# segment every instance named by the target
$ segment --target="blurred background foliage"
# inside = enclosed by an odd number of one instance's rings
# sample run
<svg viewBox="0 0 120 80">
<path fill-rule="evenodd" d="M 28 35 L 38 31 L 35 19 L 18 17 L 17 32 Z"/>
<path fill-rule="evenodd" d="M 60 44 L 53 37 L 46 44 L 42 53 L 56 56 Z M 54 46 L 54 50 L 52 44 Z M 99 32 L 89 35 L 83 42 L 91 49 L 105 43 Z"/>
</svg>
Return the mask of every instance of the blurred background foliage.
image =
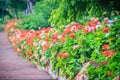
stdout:
<svg viewBox="0 0 120 80">
<path fill-rule="evenodd" d="M 34 29 L 36 30 L 41 28 L 44 27 L 52 26 L 57 27 L 62 25 L 67 24 L 73 21 L 75 21 L 79 23 L 83 24 L 87 21 L 92 17 L 96 17 L 100 18 L 107 17 L 111 18 L 117 15 L 119 15 L 120 7 L 120 0 L 0 0 L 0 20 L 0 24 L 5 23 L 10 19 L 15 18 L 23 19 L 21 20 L 23 21 L 19 23 L 19 28 L 28 29 Z M 103 11 L 104 13 L 106 10 L 107 14 L 105 15 L 103 15 Z M 114 14 L 115 13 L 117 14 Z"/>
<path fill-rule="evenodd" d="M 50 2 L 46 2 L 46 0 L 42 0 L 38 2 L 36 2 L 36 5 L 34 7 L 34 12 L 32 14 L 28 14 L 25 18 L 23 18 L 22 24 L 21 22 L 19 27 L 23 28 L 24 29 L 35 29 L 36 30 L 43 27 L 50 27 L 50 22 L 48 22 L 48 20 L 50 17 L 50 15 L 51 11 L 57 7 L 57 4 L 55 3 Z"/>
<path fill-rule="evenodd" d="M 91 18 L 92 17 L 100 17 L 98 18 L 107 17 L 105 16 L 110 17 L 113 12 L 116 11 L 120 11 L 120 3 L 119 5 L 120 1 L 120 0 L 114 0 L 116 1 L 112 0 L 49 0 L 47 1 L 58 2 L 59 6 L 57 9 L 54 9 L 49 20 L 51 23 L 52 24 L 56 24 L 54 25 L 59 26 L 63 24 L 67 24 L 71 22 L 71 21 L 75 21 L 80 23 L 84 23 L 84 20 L 87 20 Z M 102 13 L 106 11 L 107 12 L 107 16 L 106 14 L 104 17 Z"/>
</svg>

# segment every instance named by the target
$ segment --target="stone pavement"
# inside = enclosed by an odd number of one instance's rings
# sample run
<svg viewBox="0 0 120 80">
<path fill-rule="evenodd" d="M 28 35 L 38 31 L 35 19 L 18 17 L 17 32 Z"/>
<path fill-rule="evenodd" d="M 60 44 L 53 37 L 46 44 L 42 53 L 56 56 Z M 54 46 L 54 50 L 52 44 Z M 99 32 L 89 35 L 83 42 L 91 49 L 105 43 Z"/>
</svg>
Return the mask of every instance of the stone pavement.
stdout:
<svg viewBox="0 0 120 80">
<path fill-rule="evenodd" d="M 26 60 L 15 53 L 12 47 L 7 41 L 7 36 L 4 32 L 0 32 L 0 80 L 53 80 L 52 78 L 46 71 L 42 70 L 38 70 L 34 65 L 29 62 L 26 61 Z"/>
</svg>

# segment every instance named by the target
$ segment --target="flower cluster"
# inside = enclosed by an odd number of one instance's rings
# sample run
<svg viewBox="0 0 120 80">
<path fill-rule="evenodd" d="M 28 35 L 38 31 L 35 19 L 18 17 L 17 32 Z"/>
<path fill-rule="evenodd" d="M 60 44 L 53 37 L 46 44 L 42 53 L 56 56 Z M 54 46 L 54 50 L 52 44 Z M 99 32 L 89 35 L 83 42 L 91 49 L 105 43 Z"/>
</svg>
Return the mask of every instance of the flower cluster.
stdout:
<svg viewBox="0 0 120 80">
<path fill-rule="evenodd" d="M 100 23 L 98 18 L 92 18 L 90 22 L 89 22 L 84 26 L 80 24 L 75 22 L 71 22 L 70 24 L 65 26 L 66 25 L 61 26 L 59 29 L 55 28 L 47 27 L 49 28 L 43 28 L 39 30 L 35 31 L 36 30 L 25 30 L 19 29 L 15 26 L 19 25 L 17 23 L 18 20 L 12 20 L 8 22 L 5 26 L 5 30 L 6 32 L 9 36 L 8 40 L 13 46 L 15 51 L 21 55 L 29 59 L 30 60 L 35 61 L 39 64 L 45 67 L 46 67 L 47 71 L 49 71 L 51 65 L 52 65 L 52 69 L 57 72 L 59 70 L 60 75 L 66 76 L 70 79 L 73 79 L 77 74 L 77 79 L 79 78 L 81 79 L 87 76 L 81 69 L 81 68 L 86 66 L 83 65 L 84 64 L 89 61 L 91 64 L 87 65 L 88 66 L 90 65 L 95 66 L 96 70 L 99 70 L 99 64 L 96 64 L 91 63 L 96 59 L 96 63 L 98 63 L 102 56 L 104 55 L 105 59 L 101 61 L 101 64 L 106 65 L 109 61 L 105 58 L 109 58 L 112 59 L 115 53 L 114 49 L 110 49 L 110 46 L 109 39 L 106 44 L 105 41 L 108 37 L 106 37 L 106 34 L 109 33 L 110 29 L 110 28 L 101 24 L 100 28 L 98 28 L 98 24 Z M 103 21 L 106 25 L 109 19 L 107 18 L 106 17 Z M 105 74 L 112 75 L 108 70 Z M 90 74 L 89 70 L 87 70 L 87 66 L 86 68 L 87 74 Z M 101 47 L 102 45 L 102 49 Z"/>
</svg>

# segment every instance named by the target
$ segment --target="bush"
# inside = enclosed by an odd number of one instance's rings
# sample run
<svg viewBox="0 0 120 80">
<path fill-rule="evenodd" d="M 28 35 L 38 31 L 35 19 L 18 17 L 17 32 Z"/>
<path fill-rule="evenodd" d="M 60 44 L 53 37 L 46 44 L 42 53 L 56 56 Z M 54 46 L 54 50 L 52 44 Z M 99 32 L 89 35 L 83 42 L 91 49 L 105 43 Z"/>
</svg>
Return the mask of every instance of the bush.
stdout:
<svg viewBox="0 0 120 80">
<path fill-rule="evenodd" d="M 38 30 L 39 28 L 46 27 L 50 26 L 50 22 L 49 24 L 48 20 L 50 16 L 50 12 L 51 14 L 52 9 L 56 7 L 56 5 L 52 3 L 44 1 L 39 1 L 39 3 L 38 1 L 34 7 L 34 12 L 31 14 L 27 14 L 29 15 L 24 18 L 23 19 L 22 23 L 20 23 L 19 27 L 25 29 L 31 29 Z"/>
<path fill-rule="evenodd" d="M 120 62 L 120 50 L 119 46 L 120 42 L 120 30 L 119 26 L 120 24 L 120 20 L 116 20 L 118 21 L 114 23 L 114 20 L 112 24 L 112 26 L 108 24 L 109 19 L 108 18 L 104 18 L 104 20 L 100 21 L 101 25 L 97 24 L 99 23 L 99 19 L 97 18 L 92 18 L 91 21 L 87 22 L 87 24 L 83 26 L 83 25 L 73 22 L 68 25 L 64 25 L 59 28 L 41 28 L 43 29 L 37 31 L 31 30 L 21 30 L 16 27 L 16 22 L 12 21 L 5 25 L 7 33 L 8 31 L 10 35 L 11 35 L 8 40 L 9 41 L 14 45 L 14 50 L 18 52 L 18 54 L 19 54 L 34 62 L 36 62 L 40 65 L 44 66 L 45 67 L 47 71 L 49 71 L 51 66 L 53 74 L 54 73 L 58 73 L 58 76 L 64 76 L 70 80 L 72 80 L 75 78 L 77 79 L 86 78 L 87 75 L 90 80 L 98 79 L 105 80 L 111 80 L 119 74 L 120 68 L 119 70 Z"/>
<path fill-rule="evenodd" d="M 2 19 L 0 17 L 0 32 L 4 30 Z"/>
</svg>

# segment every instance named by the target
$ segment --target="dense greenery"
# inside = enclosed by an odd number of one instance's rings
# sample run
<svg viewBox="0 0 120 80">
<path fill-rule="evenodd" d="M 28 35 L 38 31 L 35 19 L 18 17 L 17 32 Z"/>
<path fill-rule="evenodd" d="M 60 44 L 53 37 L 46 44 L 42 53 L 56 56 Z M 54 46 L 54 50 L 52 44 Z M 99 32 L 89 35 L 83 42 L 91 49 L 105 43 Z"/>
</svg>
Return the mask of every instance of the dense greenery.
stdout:
<svg viewBox="0 0 120 80">
<path fill-rule="evenodd" d="M 85 80 L 100 80 L 111 80 L 118 75 L 119 75 L 120 71 L 119 67 L 120 65 L 120 26 L 119 28 L 120 23 L 120 19 L 109 20 L 108 18 L 104 18 L 101 22 L 98 18 L 92 18 L 91 21 L 89 20 L 86 25 L 82 25 L 75 22 L 71 22 L 70 24 L 62 26 L 59 27 L 61 28 L 49 28 L 51 27 L 41 29 L 36 31 L 32 30 L 24 30 L 18 29 L 15 20 L 11 20 L 5 25 L 5 29 L 9 36 L 10 34 L 8 41 L 14 46 L 14 50 L 19 54 L 29 60 L 35 63 L 44 67 L 48 72 L 51 71 L 55 74 L 56 74 L 60 77 L 62 76 L 68 79 L 69 80 L 73 80 L 75 77 L 75 80 L 79 80 L 87 77 L 89 78 Z M 119 15 L 115 17 L 119 18 Z M 60 80 L 64 80 L 66 79 L 62 79 Z"/>
<path fill-rule="evenodd" d="M 59 7 L 53 11 L 51 16 L 49 20 L 51 23 L 52 24 L 56 25 L 57 26 L 58 26 L 69 23 L 72 21 L 74 21 L 82 23 L 82 19 L 84 19 L 94 17 L 99 17 L 103 18 L 103 17 L 102 13 L 106 11 L 108 13 L 110 13 L 106 15 L 110 17 L 110 14 L 113 14 L 111 13 L 117 10 L 120 11 L 119 6 L 120 6 L 119 2 L 120 4 L 120 1 L 118 0 L 115 1 L 111 0 L 107 1 L 109 0 L 49 0 L 47 1 L 55 2 L 59 3 Z"/>
<path fill-rule="evenodd" d="M 6 19 L 4 20 L 14 17 L 19 18 L 23 18 L 23 19 L 22 23 L 19 23 L 23 26 L 19 26 L 20 28 L 27 29 L 34 29 L 36 30 L 42 27 L 54 26 L 55 27 L 61 26 L 61 25 L 70 23 L 71 21 L 75 21 L 83 24 L 89 20 L 89 18 L 94 17 L 99 17 L 101 20 L 103 17 L 107 17 L 111 18 L 111 14 L 112 16 L 114 15 L 113 13 L 117 11 L 120 11 L 119 7 L 120 5 L 120 1 L 118 0 L 115 1 L 111 0 L 107 1 L 109 0 L 36 0 L 36 2 L 34 8 L 34 13 L 30 14 L 29 15 L 29 16 L 24 17 L 25 15 L 21 11 L 25 9 L 26 9 L 27 6 L 26 1 L 22 0 L 3 0 L 3 1 L 1 0 L 0 3 L 2 5 L 4 4 L 4 6 L 1 6 L 0 9 L 1 13 L 4 8 L 4 14 L 8 14 L 9 15 L 5 17 Z M 107 14 L 106 15 L 102 15 L 103 13 L 107 12 Z M 2 18 L 5 15 L 1 14 L 2 15 Z M 27 0 L 29 1 L 31 0 Z"/>
<path fill-rule="evenodd" d="M 19 27 L 23 28 L 24 29 L 35 29 L 36 30 L 43 27 L 47 27 L 50 26 L 50 22 L 48 22 L 48 20 L 50 16 L 50 14 L 52 10 L 53 9 L 57 7 L 57 4 L 51 2 L 47 2 L 43 0 L 42 0 L 38 2 L 37 2 L 35 6 L 34 7 L 34 13 L 30 14 L 29 14 L 24 18 L 23 19 L 22 24 L 21 22 Z"/>
</svg>

